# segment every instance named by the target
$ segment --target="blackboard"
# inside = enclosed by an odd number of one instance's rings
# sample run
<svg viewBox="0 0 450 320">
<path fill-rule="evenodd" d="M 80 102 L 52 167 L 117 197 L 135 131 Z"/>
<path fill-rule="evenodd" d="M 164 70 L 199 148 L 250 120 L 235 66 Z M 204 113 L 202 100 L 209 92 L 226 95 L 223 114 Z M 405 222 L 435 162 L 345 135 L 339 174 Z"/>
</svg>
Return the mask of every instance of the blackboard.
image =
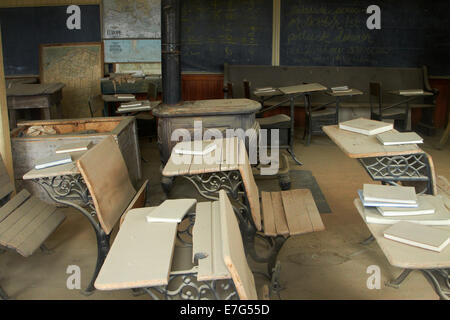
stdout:
<svg viewBox="0 0 450 320">
<path fill-rule="evenodd" d="M 388 67 L 419 67 L 423 65 L 429 65 L 431 74 L 450 74 L 450 65 L 449 61 L 450 51 L 450 1 L 446 0 L 398 0 L 394 1 L 388 0 L 371 1 L 367 0 L 344 0 L 340 1 L 330 0 L 282 0 L 281 5 L 281 28 L 280 65 L 315 66 L 365 66 Z M 381 10 L 381 30 L 369 30 L 365 24 L 370 15 L 365 12 L 372 3 L 378 5 Z"/>
<path fill-rule="evenodd" d="M 4 59 L 5 75 L 10 75 L 39 74 L 39 44 L 82 42 L 98 42 L 101 40 L 100 21 L 100 11 L 98 5 L 85 5 L 80 7 L 81 11 L 81 30 L 69 30 L 66 26 L 66 20 L 70 15 L 66 13 L 67 6 L 41 7 L 0 8 L 0 21 L 2 32 L 3 55 Z"/>
<path fill-rule="evenodd" d="M 181 66 L 183 71 L 199 71 L 222 72 L 224 63 L 235 64 L 270 65 L 272 54 L 272 12 L 273 0 L 183 0 L 181 10 Z"/>
</svg>

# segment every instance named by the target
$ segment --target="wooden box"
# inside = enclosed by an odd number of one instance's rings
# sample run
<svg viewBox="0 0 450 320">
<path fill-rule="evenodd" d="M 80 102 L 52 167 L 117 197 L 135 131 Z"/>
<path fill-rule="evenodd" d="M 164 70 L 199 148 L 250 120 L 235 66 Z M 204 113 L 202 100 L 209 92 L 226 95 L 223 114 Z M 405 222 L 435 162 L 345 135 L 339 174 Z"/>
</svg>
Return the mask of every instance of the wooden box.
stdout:
<svg viewBox="0 0 450 320">
<path fill-rule="evenodd" d="M 19 123 L 17 128 L 11 132 L 11 139 L 13 158 L 14 173 L 17 190 L 26 189 L 43 200 L 52 203 L 52 200 L 48 197 L 43 189 L 35 183 L 31 181 L 25 181 L 22 179 L 23 175 L 34 167 L 36 161 L 55 153 L 55 150 L 60 146 L 87 140 L 96 144 L 111 134 L 117 141 L 127 166 L 131 180 L 135 187 L 141 178 L 141 159 L 139 145 L 137 136 L 136 119 L 133 117 L 111 117 L 107 118 L 73 119 L 59 120 L 28 121 Z M 30 137 L 25 135 L 27 129 L 32 126 L 50 126 L 58 133 L 55 135 L 43 135 L 34 137 Z"/>
</svg>

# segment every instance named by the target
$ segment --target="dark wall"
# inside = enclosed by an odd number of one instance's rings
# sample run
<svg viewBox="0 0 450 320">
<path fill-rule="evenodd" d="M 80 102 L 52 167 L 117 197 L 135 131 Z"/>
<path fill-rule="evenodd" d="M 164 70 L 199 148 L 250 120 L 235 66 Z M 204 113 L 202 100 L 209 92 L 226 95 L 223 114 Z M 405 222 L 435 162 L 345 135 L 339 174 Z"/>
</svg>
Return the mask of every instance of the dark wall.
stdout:
<svg viewBox="0 0 450 320">
<path fill-rule="evenodd" d="M 365 66 L 388 67 L 415 67 L 423 65 L 429 65 L 431 74 L 450 74 L 450 65 L 449 61 L 450 51 L 450 0 L 395 0 L 380 0 L 376 1 L 364 0 L 282 0 L 281 17 L 281 36 L 280 61 L 281 65 L 320 66 Z M 367 7 L 372 4 L 377 4 L 381 9 L 381 30 L 369 30 L 366 26 L 366 21 L 369 16 L 366 12 Z"/>
<path fill-rule="evenodd" d="M 98 5 L 86 5 L 81 7 L 81 30 L 69 30 L 66 26 L 66 21 L 69 16 L 66 12 L 68 6 L 42 7 L 0 8 L 0 22 L 2 29 L 2 39 L 5 71 L 5 75 L 39 74 L 39 44 L 82 42 L 97 42 L 101 40 L 100 25 L 100 14 Z"/>
</svg>

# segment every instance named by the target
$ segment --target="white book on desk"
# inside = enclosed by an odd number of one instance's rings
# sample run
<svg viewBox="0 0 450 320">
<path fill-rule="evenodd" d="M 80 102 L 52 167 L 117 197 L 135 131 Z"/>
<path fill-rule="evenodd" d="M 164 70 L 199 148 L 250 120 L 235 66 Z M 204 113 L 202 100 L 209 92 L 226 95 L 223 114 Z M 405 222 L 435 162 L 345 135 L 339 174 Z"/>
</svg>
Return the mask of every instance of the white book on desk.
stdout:
<svg viewBox="0 0 450 320">
<path fill-rule="evenodd" d="M 435 213 L 427 215 L 394 216 L 385 216 L 381 215 L 377 208 L 373 207 L 363 207 L 364 217 L 367 223 L 390 225 L 402 221 L 407 221 L 427 225 L 437 225 L 446 226 L 450 225 L 450 212 L 445 206 L 442 198 L 438 196 L 426 195 L 421 195 L 417 196 L 420 198 L 424 197 L 435 209 Z"/>
<path fill-rule="evenodd" d="M 339 123 L 339 128 L 345 130 L 362 134 L 367 135 L 373 135 L 388 131 L 393 129 L 393 124 L 364 118 L 355 119 Z"/>
<path fill-rule="evenodd" d="M 115 94 L 114 97 L 118 99 L 134 99 L 135 97 L 134 95 L 130 94 Z"/>
<path fill-rule="evenodd" d="M 396 203 L 380 201 L 370 201 L 365 199 L 363 194 L 363 190 L 358 190 L 358 194 L 362 203 L 364 207 L 388 207 L 409 208 L 416 208 L 418 207 L 418 203 L 412 203 L 414 204 L 408 203 Z"/>
<path fill-rule="evenodd" d="M 63 145 L 57 148 L 55 152 L 57 154 L 68 153 L 75 152 L 86 151 L 93 146 L 92 141 L 86 141 L 82 142 L 76 143 L 71 144 Z"/>
<path fill-rule="evenodd" d="M 440 252 L 450 243 L 450 233 L 449 231 L 409 222 L 403 221 L 393 225 L 384 231 L 384 237 L 395 241 L 433 251 Z"/>
<path fill-rule="evenodd" d="M 418 207 L 414 208 L 390 207 L 376 207 L 380 214 L 386 217 L 387 216 L 395 217 L 400 216 L 406 216 L 427 215 L 431 215 L 435 213 L 435 209 L 433 205 L 427 200 L 427 197 L 418 197 L 417 204 L 418 202 Z"/>
<path fill-rule="evenodd" d="M 46 158 L 38 160 L 35 165 L 35 169 L 37 169 L 37 170 L 55 166 L 64 164 L 72 162 L 72 159 L 70 154 L 64 153 L 62 154 L 56 154 Z"/>
<path fill-rule="evenodd" d="M 413 204 L 417 204 L 417 196 L 414 187 L 394 186 L 371 184 L 364 184 L 363 188 L 363 192 L 364 200 L 366 201 L 385 202 L 390 203 Z"/>
<path fill-rule="evenodd" d="M 174 152 L 178 154 L 195 155 L 205 155 L 210 153 L 216 149 L 217 145 L 216 144 L 212 142 L 206 146 L 202 143 L 201 142 L 197 144 L 194 142 L 190 142 L 186 143 L 180 143 L 175 146 L 174 151 Z M 197 145 L 201 147 L 199 149 Z"/>
<path fill-rule="evenodd" d="M 349 92 L 352 90 L 347 86 L 339 86 L 337 87 L 333 87 L 330 89 L 334 92 Z"/>
<path fill-rule="evenodd" d="M 405 89 L 403 90 L 399 90 L 399 94 L 402 95 L 422 95 L 424 94 L 424 90 L 422 89 Z"/>
<path fill-rule="evenodd" d="M 384 145 L 394 145 L 415 144 L 419 144 L 423 143 L 423 139 L 416 133 L 414 132 L 397 132 L 389 131 L 387 132 L 381 133 L 376 136 L 379 141 Z"/>
</svg>

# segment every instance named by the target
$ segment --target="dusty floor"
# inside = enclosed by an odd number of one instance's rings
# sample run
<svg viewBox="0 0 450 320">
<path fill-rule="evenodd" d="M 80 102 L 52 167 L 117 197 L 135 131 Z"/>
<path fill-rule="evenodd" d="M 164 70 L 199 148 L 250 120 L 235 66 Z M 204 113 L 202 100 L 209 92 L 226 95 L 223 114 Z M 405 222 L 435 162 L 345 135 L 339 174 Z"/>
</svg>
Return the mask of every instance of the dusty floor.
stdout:
<svg viewBox="0 0 450 320">
<path fill-rule="evenodd" d="M 279 255 L 282 267 L 281 282 L 284 287 L 280 295 L 282 299 L 434 299 L 438 298 L 428 281 L 418 272 L 412 273 L 399 290 L 384 286 L 384 282 L 398 275 L 402 270 L 390 266 L 376 243 L 365 246 L 358 244 L 370 234 L 352 204 L 357 190 L 364 183 L 372 181 L 357 161 L 347 157 L 326 137 L 313 137 L 310 147 L 306 147 L 298 136 L 295 148 L 297 154 L 305 164 L 301 167 L 296 167 L 292 161 L 292 169 L 303 170 L 311 170 L 322 190 L 332 210 L 332 214 L 323 214 L 322 218 L 326 227 L 326 231 L 292 238 L 288 240 Z M 54 252 L 49 255 L 39 251 L 29 258 L 24 258 L 13 252 L 0 253 L 0 283 L 12 298 L 17 299 L 148 299 L 147 296 L 134 297 L 130 290 L 111 292 L 97 291 L 89 297 L 83 296 L 79 290 L 69 290 L 66 286 L 68 275 L 65 271 L 69 265 L 78 265 L 81 270 L 82 288 L 86 287 L 92 273 L 96 259 L 96 243 L 94 233 L 86 219 L 72 209 L 64 209 L 67 213 L 67 219 L 59 229 L 45 243 Z M 150 205 L 157 205 L 163 200 L 163 193 L 160 186 L 159 157 L 155 142 L 150 143 L 145 139 L 140 140 L 142 155 L 148 162 L 143 164 L 143 173 L 150 181 Z M 450 143 L 441 151 L 434 149 L 438 137 L 427 139 L 422 148 L 432 156 L 438 174 L 450 178 Z M 382 281 L 381 290 L 368 290 L 366 283 L 369 276 L 366 271 L 370 265 L 380 266 Z M 179 182 L 170 197 L 179 195 L 190 196 L 193 188 Z M 268 282 L 261 275 L 255 274 L 257 288 Z M 254 265 L 257 270 L 264 270 L 262 266 Z"/>
</svg>

